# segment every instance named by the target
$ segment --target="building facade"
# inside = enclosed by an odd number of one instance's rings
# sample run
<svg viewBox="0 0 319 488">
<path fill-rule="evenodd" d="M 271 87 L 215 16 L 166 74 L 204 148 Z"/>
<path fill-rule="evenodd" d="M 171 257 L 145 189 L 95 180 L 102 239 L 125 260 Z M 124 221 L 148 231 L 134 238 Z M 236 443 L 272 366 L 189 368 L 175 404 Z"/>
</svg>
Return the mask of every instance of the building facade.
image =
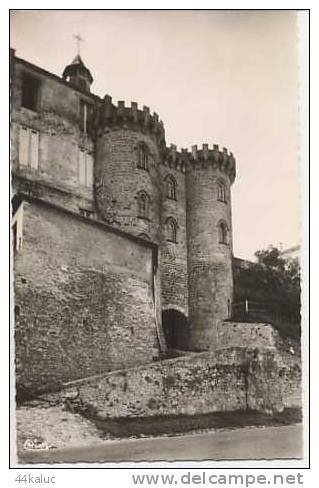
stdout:
<svg viewBox="0 0 319 488">
<path fill-rule="evenodd" d="M 140 109 L 135 101 L 128 106 L 121 100 L 115 105 L 108 94 L 103 99 L 90 92 L 93 76 L 78 55 L 59 77 L 18 57 L 11 51 L 11 135 L 15 296 L 15 324 L 18 380 L 24 389 L 36 388 L 123 367 L 150 362 L 164 354 L 167 349 L 201 351 L 215 349 L 217 344 L 216 331 L 229 316 L 233 299 L 231 189 L 236 173 L 234 156 L 225 149 L 205 144 L 180 151 L 173 145 L 167 148 L 163 122 L 145 106 Z"/>
</svg>

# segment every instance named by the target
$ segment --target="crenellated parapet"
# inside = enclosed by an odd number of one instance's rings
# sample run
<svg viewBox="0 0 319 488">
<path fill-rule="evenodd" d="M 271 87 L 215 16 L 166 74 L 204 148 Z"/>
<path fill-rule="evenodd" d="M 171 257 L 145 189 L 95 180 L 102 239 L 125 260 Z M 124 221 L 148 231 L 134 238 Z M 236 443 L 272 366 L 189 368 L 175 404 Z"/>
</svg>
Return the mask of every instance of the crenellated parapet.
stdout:
<svg viewBox="0 0 319 488">
<path fill-rule="evenodd" d="M 218 169 L 225 173 L 229 176 L 231 182 L 232 184 L 234 180 L 236 175 L 236 162 L 232 152 L 228 152 L 227 148 L 220 149 L 218 145 L 213 145 L 213 149 L 209 148 L 208 144 L 203 144 L 200 150 L 197 145 L 192 145 L 191 156 L 190 161 L 192 165 L 199 165 L 204 168 L 211 164 L 214 169 Z"/>
<path fill-rule="evenodd" d="M 163 165 L 170 167 L 185 173 L 188 167 L 190 168 L 193 166 L 205 168 L 210 164 L 214 168 L 226 173 L 229 177 L 232 184 L 236 175 L 236 162 L 232 152 L 228 152 L 227 148 L 220 149 L 218 145 L 213 145 L 213 149 L 209 148 L 208 144 L 203 144 L 200 150 L 197 145 L 192 145 L 191 152 L 186 149 L 182 149 L 179 153 L 175 144 L 171 144 L 171 146 L 166 148 L 163 159 Z"/>
<path fill-rule="evenodd" d="M 105 128 L 114 128 L 112 129 L 124 128 L 134 130 L 151 136 L 157 143 L 162 153 L 161 162 L 164 165 L 175 169 L 184 173 L 193 166 L 206 168 L 209 164 L 214 168 L 226 173 L 229 177 L 232 184 L 236 175 L 236 163 L 233 154 L 225 148 L 220 149 L 218 145 L 214 145 L 210 149 L 208 144 L 203 144 L 200 150 L 196 144 L 192 146 L 190 151 L 184 148 L 177 152 L 177 145 L 172 144 L 166 148 L 165 139 L 165 131 L 163 122 L 155 111 L 152 115 L 148 106 L 143 106 L 143 109 L 139 109 L 137 102 L 131 102 L 130 106 L 125 106 L 125 101 L 118 101 L 116 106 L 112 102 L 112 96 L 106 95 L 103 100 L 100 111 L 98 135 L 103 135 Z"/>
<path fill-rule="evenodd" d="M 139 109 L 137 102 L 132 102 L 129 107 L 125 106 L 125 101 L 118 101 L 116 106 L 112 102 L 112 96 L 106 95 L 103 100 L 100 111 L 99 126 L 99 134 L 103 133 L 105 127 L 114 128 L 125 128 L 142 132 L 142 133 L 147 134 L 154 138 L 159 146 L 165 146 L 165 134 L 164 125 L 157 113 L 151 114 L 149 107 L 145 106 L 141 109 Z"/>
<path fill-rule="evenodd" d="M 164 151 L 162 163 L 163 165 L 181 172 L 184 173 L 186 172 L 186 167 L 189 161 L 190 154 L 187 149 L 182 149 L 180 153 L 177 150 L 177 146 L 171 143 L 170 147 L 166 147 Z"/>
</svg>

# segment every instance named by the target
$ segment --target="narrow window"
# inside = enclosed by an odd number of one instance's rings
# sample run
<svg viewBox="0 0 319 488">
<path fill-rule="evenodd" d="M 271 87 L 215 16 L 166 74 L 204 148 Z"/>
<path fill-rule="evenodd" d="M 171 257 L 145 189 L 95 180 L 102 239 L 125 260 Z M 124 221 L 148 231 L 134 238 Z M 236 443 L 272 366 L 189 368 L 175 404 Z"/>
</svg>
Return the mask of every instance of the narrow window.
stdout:
<svg viewBox="0 0 319 488">
<path fill-rule="evenodd" d="M 149 169 L 149 155 L 147 146 L 143 143 L 142 143 L 138 145 L 137 163 L 137 167 L 144 170 L 148 171 Z"/>
<path fill-rule="evenodd" d="M 93 186 L 93 158 L 91 154 L 86 154 L 86 186 L 91 187 Z"/>
<path fill-rule="evenodd" d="M 28 166 L 29 154 L 29 133 L 27 128 L 25 127 L 20 127 L 19 134 L 19 166 Z"/>
<path fill-rule="evenodd" d="M 80 100 L 80 130 L 83 134 L 87 134 L 90 132 L 92 124 L 93 114 L 93 106 L 90 104 L 82 100 Z"/>
<path fill-rule="evenodd" d="M 138 194 L 137 198 L 138 212 L 138 217 L 148 219 L 149 217 L 149 213 L 150 199 L 146 192 L 143 191 Z"/>
<path fill-rule="evenodd" d="M 222 244 L 228 244 L 228 228 L 226 223 L 222 221 L 223 222 L 220 222 L 218 226 L 219 234 L 219 243 Z"/>
<path fill-rule="evenodd" d="M 34 169 L 38 169 L 39 149 L 39 134 L 36 130 L 31 130 L 30 133 L 30 167 Z"/>
<path fill-rule="evenodd" d="M 82 100 L 80 100 L 80 130 L 83 134 L 87 134 L 87 130 L 88 112 L 88 105 Z"/>
<path fill-rule="evenodd" d="M 93 175 L 94 167 L 93 156 L 85 151 L 81 149 L 79 151 L 78 169 L 79 183 L 82 186 L 88 187 L 92 187 L 93 185 Z"/>
<path fill-rule="evenodd" d="M 175 178 L 171 175 L 167 175 L 165 179 L 166 183 L 166 194 L 167 198 L 174 200 L 176 200 L 176 188 L 177 186 Z"/>
<path fill-rule="evenodd" d="M 24 75 L 23 79 L 22 92 L 22 96 L 21 105 L 24 107 L 37 112 L 38 107 L 38 103 L 40 83 L 39 80 L 29 75 Z"/>
<path fill-rule="evenodd" d="M 33 169 L 38 169 L 39 163 L 39 132 L 33 129 L 25 127 L 20 127 L 19 136 L 19 166 L 25 166 L 30 167 Z"/>
<path fill-rule="evenodd" d="M 219 201 L 226 202 L 226 189 L 225 184 L 221 181 L 220 180 L 217 184 L 217 198 Z"/>
<path fill-rule="evenodd" d="M 166 220 L 166 224 L 167 240 L 174 243 L 178 242 L 177 241 L 177 224 L 176 220 L 172 217 L 170 217 Z"/>
<path fill-rule="evenodd" d="M 87 132 L 87 104 L 81 100 L 80 101 L 80 129 L 82 133 L 86 134 Z"/>
<path fill-rule="evenodd" d="M 82 150 L 80 150 L 79 153 L 79 182 L 81 186 L 85 186 L 86 184 L 86 173 L 85 156 L 85 152 Z"/>
</svg>

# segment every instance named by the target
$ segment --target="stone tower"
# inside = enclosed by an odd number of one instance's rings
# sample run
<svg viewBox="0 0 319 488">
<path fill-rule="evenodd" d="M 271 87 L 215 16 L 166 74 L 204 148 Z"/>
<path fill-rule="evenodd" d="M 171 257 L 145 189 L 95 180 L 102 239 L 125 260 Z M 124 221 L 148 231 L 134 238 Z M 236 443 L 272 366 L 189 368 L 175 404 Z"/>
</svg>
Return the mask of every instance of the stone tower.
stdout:
<svg viewBox="0 0 319 488">
<path fill-rule="evenodd" d="M 232 153 L 228 154 L 226 148 L 221 152 L 216 144 L 212 150 L 205 143 L 200 151 L 193 145 L 186 172 L 186 197 L 188 272 L 189 306 L 188 348 L 194 350 L 202 350 L 215 349 L 217 345 L 217 334 L 218 326 L 229 316 L 233 293 L 232 258 L 231 185 L 235 178 L 235 160 Z"/>
<path fill-rule="evenodd" d="M 156 113 L 151 115 L 148 107 L 143 107 L 143 111 L 138 109 L 137 103 L 132 102 L 130 107 L 125 107 L 124 102 L 120 101 L 113 106 L 111 96 L 105 95 L 100 111 L 100 115 L 96 146 L 95 180 L 96 200 L 100 215 L 107 222 L 135 235 L 158 243 L 160 239 L 161 180 L 159 170 L 159 163 L 165 143 L 164 128 Z"/>
<path fill-rule="evenodd" d="M 89 69 L 85 65 L 80 55 L 79 54 L 73 59 L 72 63 L 66 66 L 63 72 L 63 79 L 69 82 L 73 86 L 78 89 L 85 92 L 90 92 L 90 87 L 93 82 L 93 78 Z"/>
</svg>

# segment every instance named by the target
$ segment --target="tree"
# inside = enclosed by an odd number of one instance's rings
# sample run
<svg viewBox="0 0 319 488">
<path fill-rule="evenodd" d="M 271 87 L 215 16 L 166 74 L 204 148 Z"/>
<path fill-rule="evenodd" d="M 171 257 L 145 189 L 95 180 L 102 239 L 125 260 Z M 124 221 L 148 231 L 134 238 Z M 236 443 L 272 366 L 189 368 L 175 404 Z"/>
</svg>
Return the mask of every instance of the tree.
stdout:
<svg viewBox="0 0 319 488">
<path fill-rule="evenodd" d="M 285 259 L 282 258 L 279 249 L 273 246 L 269 246 L 267 250 L 260 250 L 255 252 L 255 256 L 256 256 L 259 264 L 264 265 L 270 268 L 275 269 L 282 271 L 285 269 L 286 263 Z"/>
<path fill-rule="evenodd" d="M 274 246 L 269 246 L 268 249 L 259 250 L 255 254 L 257 258 L 257 263 L 252 263 L 247 267 L 243 269 L 234 269 L 235 302 L 239 302 L 247 300 L 253 303 L 252 312 L 248 318 L 253 320 L 260 319 L 266 319 L 276 327 L 282 335 L 286 335 L 296 337 L 300 337 L 300 268 L 298 259 L 284 259 L 281 254 L 279 249 Z"/>
</svg>

